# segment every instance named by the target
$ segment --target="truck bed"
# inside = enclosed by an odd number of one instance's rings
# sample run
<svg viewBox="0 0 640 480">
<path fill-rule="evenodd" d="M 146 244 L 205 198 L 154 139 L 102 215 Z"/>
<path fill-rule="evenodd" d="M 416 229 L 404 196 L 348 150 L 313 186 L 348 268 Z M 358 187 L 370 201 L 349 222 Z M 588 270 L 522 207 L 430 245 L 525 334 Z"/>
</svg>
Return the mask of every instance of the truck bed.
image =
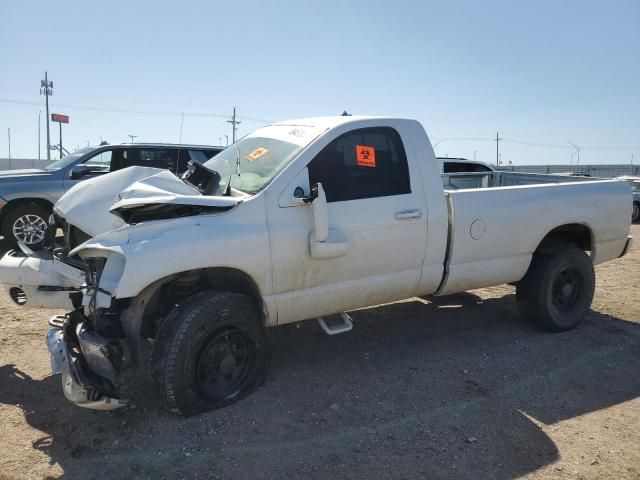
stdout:
<svg viewBox="0 0 640 480">
<path fill-rule="evenodd" d="M 481 173 L 443 174 L 443 183 L 453 185 L 444 191 L 449 213 L 449 237 L 445 265 L 445 277 L 437 294 L 453 293 L 486 286 L 519 281 L 527 271 L 533 253 L 546 235 L 557 227 L 570 225 L 589 231 L 592 242 L 588 249 L 595 264 L 618 257 L 624 249 L 631 209 L 631 196 L 629 187 L 624 182 L 579 177 L 497 172 Z M 630 208 L 622 208 L 626 203 Z"/>
</svg>

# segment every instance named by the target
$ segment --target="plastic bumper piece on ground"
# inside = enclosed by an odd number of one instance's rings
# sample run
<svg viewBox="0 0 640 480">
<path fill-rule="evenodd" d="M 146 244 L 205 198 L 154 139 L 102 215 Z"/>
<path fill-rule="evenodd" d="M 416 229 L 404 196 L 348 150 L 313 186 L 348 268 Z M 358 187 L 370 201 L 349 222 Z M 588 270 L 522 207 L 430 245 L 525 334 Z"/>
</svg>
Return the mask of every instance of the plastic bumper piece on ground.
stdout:
<svg viewBox="0 0 640 480">
<path fill-rule="evenodd" d="M 69 350 L 62 330 L 58 328 L 50 328 L 47 337 L 47 342 L 51 357 L 53 374 L 61 373 L 63 391 L 66 398 L 73 403 L 81 407 L 97 410 L 113 410 L 126 406 L 126 400 L 112 398 L 104 395 L 87 381 L 86 376 L 83 372 L 84 367 L 80 358 Z"/>
<path fill-rule="evenodd" d="M 620 258 L 624 256 L 631 250 L 633 243 L 633 238 L 630 236 L 628 236 L 624 247 L 621 253 L 618 258 Z"/>
</svg>

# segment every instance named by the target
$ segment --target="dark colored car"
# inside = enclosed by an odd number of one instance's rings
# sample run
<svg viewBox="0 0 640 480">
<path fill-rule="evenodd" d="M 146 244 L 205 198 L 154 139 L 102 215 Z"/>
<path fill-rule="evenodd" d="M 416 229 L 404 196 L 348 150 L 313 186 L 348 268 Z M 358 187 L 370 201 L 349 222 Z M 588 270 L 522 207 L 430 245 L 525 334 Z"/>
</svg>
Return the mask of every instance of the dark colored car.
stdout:
<svg viewBox="0 0 640 480">
<path fill-rule="evenodd" d="M 222 147 L 144 143 L 107 145 L 84 148 L 65 157 L 42 169 L 11 170 L 0 172 L 0 223 L 2 234 L 6 240 L 14 244 L 20 241 L 33 249 L 40 248 L 44 240 L 48 218 L 52 211 L 53 204 L 70 188 L 79 181 L 135 165 L 167 169 L 179 175 L 186 171 L 188 162 L 192 160 L 203 163 L 222 151 Z"/>
</svg>

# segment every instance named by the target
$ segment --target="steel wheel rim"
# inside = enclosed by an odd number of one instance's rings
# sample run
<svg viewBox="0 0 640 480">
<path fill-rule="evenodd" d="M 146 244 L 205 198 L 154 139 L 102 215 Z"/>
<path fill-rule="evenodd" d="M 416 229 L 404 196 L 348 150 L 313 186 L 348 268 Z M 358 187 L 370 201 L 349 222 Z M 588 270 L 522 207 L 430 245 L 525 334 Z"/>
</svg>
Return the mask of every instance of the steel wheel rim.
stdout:
<svg viewBox="0 0 640 480">
<path fill-rule="evenodd" d="M 47 224 L 45 220 L 39 216 L 34 214 L 27 214 L 17 218 L 12 227 L 12 231 L 15 238 L 27 245 L 37 244 L 43 240 L 46 234 Z"/>
<path fill-rule="evenodd" d="M 581 297 L 581 294 L 584 287 L 584 279 L 578 268 L 574 267 L 567 267 L 559 272 L 553 282 L 552 287 L 552 301 L 555 308 L 559 311 L 565 313 L 571 311 L 576 305 Z"/>
<path fill-rule="evenodd" d="M 240 391 L 242 385 L 247 379 L 255 362 L 255 350 L 253 342 L 245 331 L 227 328 L 214 333 L 203 348 L 197 360 L 196 373 L 196 380 L 199 387 L 208 398 L 216 400 L 232 397 Z"/>
</svg>

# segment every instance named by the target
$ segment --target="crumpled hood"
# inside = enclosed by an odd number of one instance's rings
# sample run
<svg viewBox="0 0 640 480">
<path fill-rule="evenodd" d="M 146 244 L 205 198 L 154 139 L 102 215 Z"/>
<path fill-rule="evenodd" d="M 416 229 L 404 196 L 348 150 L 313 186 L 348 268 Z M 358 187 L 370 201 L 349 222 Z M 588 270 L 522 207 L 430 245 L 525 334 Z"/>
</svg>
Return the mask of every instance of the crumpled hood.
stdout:
<svg viewBox="0 0 640 480">
<path fill-rule="evenodd" d="M 80 182 L 63 195 L 54 206 L 54 211 L 68 222 L 88 234 L 94 236 L 126 225 L 122 217 L 126 211 L 148 207 L 168 205 L 188 205 L 227 209 L 237 204 L 242 198 L 203 196 L 200 192 L 186 184 L 167 170 L 148 167 L 134 166 Z"/>
</svg>

